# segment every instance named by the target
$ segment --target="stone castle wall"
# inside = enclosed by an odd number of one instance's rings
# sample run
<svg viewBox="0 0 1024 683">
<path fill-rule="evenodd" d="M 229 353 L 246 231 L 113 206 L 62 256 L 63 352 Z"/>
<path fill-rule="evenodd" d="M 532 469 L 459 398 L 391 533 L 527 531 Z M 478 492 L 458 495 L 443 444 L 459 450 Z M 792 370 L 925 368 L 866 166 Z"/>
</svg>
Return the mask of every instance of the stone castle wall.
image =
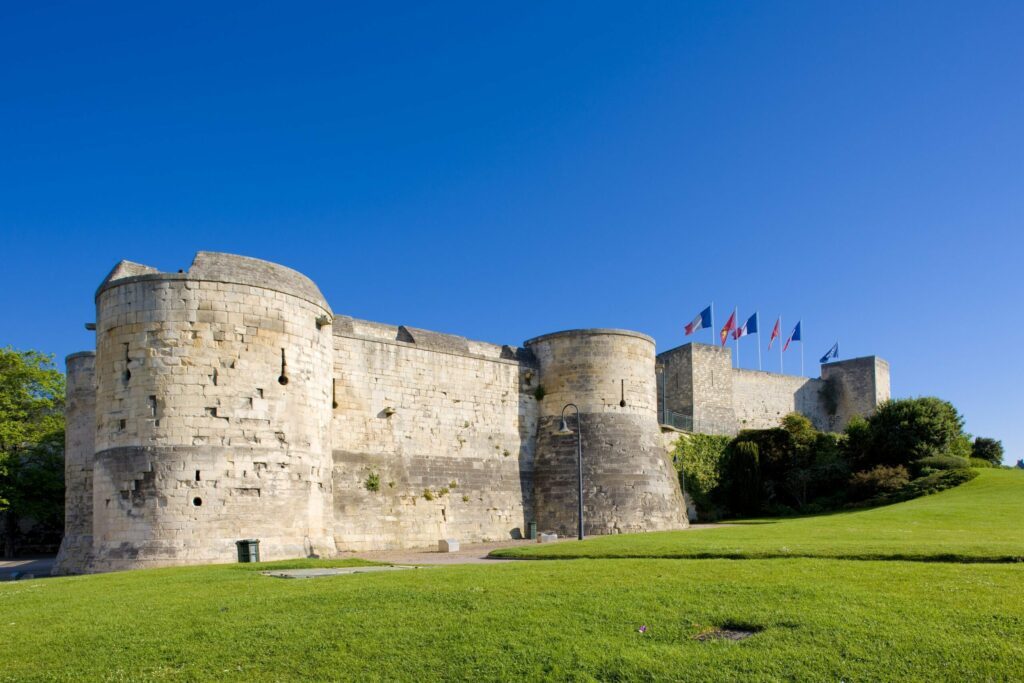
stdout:
<svg viewBox="0 0 1024 683">
<path fill-rule="evenodd" d="M 889 398 L 890 388 L 888 362 L 873 356 L 840 361 L 822 365 L 822 378 L 809 378 L 732 367 L 731 348 L 692 343 L 664 352 L 657 357 L 660 378 L 659 401 L 671 414 L 680 416 L 689 429 L 696 432 L 731 435 L 743 429 L 760 429 L 778 426 L 780 419 L 789 412 L 798 412 L 808 417 L 819 430 L 842 431 L 854 415 L 870 415 L 879 403 Z M 829 392 L 834 396 L 835 405 L 830 405 Z"/>
<path fill-rule="evenodd" d="M 500 540 L 522 536 L 532 520 L 544 531 L 576 535 L 578 490 L 575 430 L 582 434 L 585 533 L 600 534 L 681 528 L 687 524 L 685 504 L 668 453 L 677 433 L 659 424 L 659 415 L 681 415 L 692 431 L 731 434 L 744 427 L 768 427 L 794 408 L 821 425 L 841 428 L 852 416 L 869 413 L 889 392 L 888 365 L 876 357 L 826 364 L 819 380 L 732 369 L 730 349 L 691 343 L 656 356 L 652 338 L 624 330 L 574 330 L 536 337 L 520 347 L 495 345 L 415 328 L 337 317 L 313 282 L 293 270 L 255 259 L 200 251 L 188 272 L 168 273 L 125 261 L 116 266 L 97 291 L 96 352 L 68 356 L 66 535 L 57 565 L 60 573 L 234 560 L 237 539 L 259 538 L 263 559 L 332 555 L 340 551 L 433 545 L 439 538 L 454 537 L 466 542 Z M 567 414 L 571 435 L 558 434 L 562 407 L 571 402 L 580 408 Z"/>
<path fill-rule="evenodd" d="M 96 437 L 96 413 L 95 356 L 94 352 L 82 352 L 66 357 L 65 479 L 66 492 L 65 503 L 65 531 L 56 562 L 57 572 L 64 574 L 83 573 L 91 565 L 93 537 L 93 461 Z"/>
<path fill-rule="evenodd" d="M 665 453 L 661 430 L 658 423 L 653 339 L 638 333 L 619 330 L 576 330 L 537 337 L 525 343 L 537 360 L 544 397 L 540 404 L 534 483 L 535 514 L 540 529 L 570 536 L 577 532 L 579 489 L 578 457 L 575 436 L 558 434 L 563 407 L 570 402 L 579 408 L 579 420 L 571 409 L 567 412 L 569 428 L 582 434 L 583 466 L 584 532 L 589 535 L 681 528 L 687 524 L 684 504 L 675 471 Z"/>
<path fill-rule="evenodd" d="M 302 290 L 289 289 L 287 280 L 294 271 L 267 272 L 267 264 L 239 258 L 239 270 L 225 274 L 219 255 L 199 255 L 189 274 L 112 275 L 97 294 L 96 418 L 97 432 L 94 465 L 94 568 L 116 568 L 231 560 L 236 539 L 259 536 L 268 557 L 334 553 L 330 506 L 330 379 L 333 357 L 331 328 L 316 321 L 331 312 L 310 283 Z"/>
<path fill-rule="evenodd" d="M 339 317 L 334 323 L 334 407 L 333 432 L 335 537 L 338 547 L 357 550 L 428 545 L 447 537 L 478 540 L 499 540 L 522 534 L 529 516 L 538 401 L 534 397 L 537 381 L 532 362 L 518 350 L 425 331 Z M 380 489 L 368 490 L 367 480 L 376 474 Z"/>
</svg>

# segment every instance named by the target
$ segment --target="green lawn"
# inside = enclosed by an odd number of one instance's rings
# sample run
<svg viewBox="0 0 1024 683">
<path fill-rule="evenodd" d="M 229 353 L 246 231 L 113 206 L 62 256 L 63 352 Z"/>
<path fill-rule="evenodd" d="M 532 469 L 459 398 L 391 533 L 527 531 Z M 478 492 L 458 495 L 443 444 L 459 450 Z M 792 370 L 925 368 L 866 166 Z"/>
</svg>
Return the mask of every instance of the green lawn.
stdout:
<svg viewBox="0 0 1024 683">
<path fill-rule="evenodd" d="M 262 576 L 251 564 L 150 570 L 0 584 L 0 681 L 61 680 L 535 680 L 834 681 L 918 680 L 1024 680 L 1024 564 L 837 560 L 833 559 L 653 559 L 649 558 L 462 565 L 289 581 Z M 921 555 L 954 543 L 958 555 L 973 547 L 972 559 L 1024 555 L 1012 525 L 1020 524 L 1024 477 L 1011 472 L 988 472 L 961 488 L 918 501 L 860 513 L 706 531 L 597 539 L 641 547 L 638 540 L 706 538 L 741 533 L 735 545 L 753 550 L 759 533 L 776 534 L 769 543 L 800 543 L 819 552 L 845 547 L 852 555 L 859 544 L 901 555 L 901 544 Z M 717 626 L 760 630 L 742 642 L 695 640 L 695 636 Z M 297 561 L 272 566 L 351 565 L 360 561 Z M 584 547 L 570 541 L 553 548 Z"/>
<path fill-rule="evenodd" d="M 886 507 L 811 517 L 776 520 L 751 520 L 735 526 L 701 530 L 595 537 L 582 542 L 524 546 L 494 551 L 491 555 L 512 558 L 745 558 L 811 557 L 858 559 L 894 559 L 978 562 L 1024 562 L 1024 470 L 980 470 L 977 478 L 951 490 Z"/>
<path fill-rule="evenodd" d="M 228 566 L 151 570 L 75 578 L 30 581 L 0 585 L 1 678 L 7 680 L 212 680 L 431 680 L 557 679 L 804 680 L 967 680 L 1024 678 L 1024 566 L 812 560 L 582 560 L 437 567 L 399 572 L 301 580 L 276 579 Z M 756 626 L 765 630 L 743 642 L 697 642 L 692 637 L 706 628 L 725 625 Z"/>
</svg>

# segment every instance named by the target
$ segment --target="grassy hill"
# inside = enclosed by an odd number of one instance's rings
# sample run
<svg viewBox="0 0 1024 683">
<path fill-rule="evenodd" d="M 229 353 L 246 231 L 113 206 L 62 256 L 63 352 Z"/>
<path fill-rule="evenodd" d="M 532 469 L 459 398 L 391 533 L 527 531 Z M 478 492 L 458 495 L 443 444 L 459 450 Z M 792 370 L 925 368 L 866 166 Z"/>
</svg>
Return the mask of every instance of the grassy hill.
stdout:
<svg viewBox="0 0 1024 683">
<path fill-rule="evenodd" d="M 1024 680 L 1024 564 L 976 562 L 981 559 L 1024 555 L 1014 524 L 1019 524 L 1024 478 L 1013 472 L 991 472 L 957 490 L 905 504 L 858 513 L 693 532 L 607 539 L 634 545 L 638 539 L 739 537 L 731 545 L 748 552 L 799 543 L 807 550 L 852 558 L 861 544 L 899 557 L 901 544 L 935 560 L 950 543 L 974 563 L 798 559 L 593 559 L 442 566 L 407 571 L 300 580 L 264 577 L 253 564 L 150 570 L 0 584 L 0 681 L 71 680 L 681 680 L 685 681 L 868 680 Z M 698 639 L 713 628 L 743 628 L 757 633 L 742 642 Z M 354 563 L 301 560 L 276 565 L 303 566 Z"/>
<path fill-rule="evenodd" d="M 780 520 L 750 520 L 731 526 L 702 530 L 594 537 L 585 541 L 503 549 L 492 552 L 494 557 L 551 559 L 564 558 L 743 558 L 811 557 L 855 559 L 890 559 L 984 562 L 1024 562 L 1024 470 L 981 470 L 977 478 L 957 488 L 898 504 L 873 509 Z"/>
</svg>

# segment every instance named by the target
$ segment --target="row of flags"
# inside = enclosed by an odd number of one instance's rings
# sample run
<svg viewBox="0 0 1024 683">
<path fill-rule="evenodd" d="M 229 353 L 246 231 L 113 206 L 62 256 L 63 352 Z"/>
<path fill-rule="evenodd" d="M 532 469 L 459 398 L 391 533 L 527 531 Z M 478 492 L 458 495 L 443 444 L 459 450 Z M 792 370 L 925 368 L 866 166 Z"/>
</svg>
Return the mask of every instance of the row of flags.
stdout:
<svg viewBox="0 0 1024 683">
<path fill-rule="evenodd" d="M 759 333 L 759 315 L 756 311 L 742 325 L 738 325 L 738 309 L 734 309 L 732 313 L 720 331 L 721 346 L 725 346 L 730 337 L 736 341 L 738 350 L 738 340 L 745 336 Z M 703 309 L 692 321 L 685 326 L 685 334 L 688 336 L 702 329 L 710 329 L 714 326 L 713 319 L 713 304 Z M 780 349 L 780 371 L 782 366 L 782 353 L 786 351 L 792 342 L 801 342 L 801 375 L 803 371 L 802 321 L 798 321 Z M 770 350 L 777 339 L 781 339 L 782 320 L 780 315 L 775 322 L 769 337 L 768 350 Z M 825 363 L 832 359 L 839 359 L 839 346 L 838 341 L 820 359 L 820 363 Z M 760 346 L 758 346 L 758 362 L 759 370 L 761 365 L 760 352 Z"/>
</svg>

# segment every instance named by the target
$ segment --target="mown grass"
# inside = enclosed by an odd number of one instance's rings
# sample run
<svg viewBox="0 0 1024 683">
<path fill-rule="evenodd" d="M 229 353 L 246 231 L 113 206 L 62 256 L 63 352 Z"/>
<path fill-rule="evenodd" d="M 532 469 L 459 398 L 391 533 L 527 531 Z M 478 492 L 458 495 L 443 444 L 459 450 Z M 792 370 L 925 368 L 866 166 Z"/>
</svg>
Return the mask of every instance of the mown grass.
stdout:
<svg viewBox="0 0 1024 683">
<path fill-rule="evenodd" d="M 792 557 L 977 562 L 1024 562 L 1024 470 L 981 470 L 974 480 L 944 492 L 885 507 L 802 518 L 754 520 L 714 529 L 596 537 L 580 542 L 522 546 L 492 551 L 494 557 L 551 559 L 588 558 L 722 558 L 742 559 Z"/>
<path fill-rule="evenodd" d="M 647 558 L 461 565 L 291 581 L 263 576 L 259 569 L 372 564 L 358 560 L 317 560 L 162 569 L 0 584 L 0 681 L 155 680 L 190 681 L 225 680 L 680 680 L 685 681 L 874 680 L 1024 680 L 1024 564 L 875 561 L 839 559 L 655 559 Z M 741 532 L 747 558 L 757 549 L 758 533 L 778 533 L 763 546 L 769 550 L 781 541 L 845 559 L 862 553 L 857 547 L 882 548 L 892 557 L 909 551 L 935 560 L 949 544 L 972 559 L 1024 555 L 1012 527 L 1019 522 L 1024 476 L 993 471 L 958 489 L 906 504 L 844 515 L 689 532 L 674 537 L 699 539 Z M 714 628 L 742 628 L 760 631 L 744 641 L 696 641 L 695 636 Z M 600 540 L 623 542 L 673 537 L 665 533 Z M 588 545 L 569 542 L 542 550 Z"/>
<path fill-rule="evenodd" d="M 1024 566 L 782 560 L 737 562 L 725 560 L 582 560 L 453 566 L 304 580 L 274 579 L 244 568 L 225 566 L 155 570 L 0 584 L 0 636 L 4 645 L 0 669 L 1 680 L 339 680 L 652 679 L 706 681 L 764 680 L 1003 680 L 1024 678 Z M 709 627 L 759 627 L 765 630 L 742 642 L 697 642 L 692 638 Z"/>
</svg>

